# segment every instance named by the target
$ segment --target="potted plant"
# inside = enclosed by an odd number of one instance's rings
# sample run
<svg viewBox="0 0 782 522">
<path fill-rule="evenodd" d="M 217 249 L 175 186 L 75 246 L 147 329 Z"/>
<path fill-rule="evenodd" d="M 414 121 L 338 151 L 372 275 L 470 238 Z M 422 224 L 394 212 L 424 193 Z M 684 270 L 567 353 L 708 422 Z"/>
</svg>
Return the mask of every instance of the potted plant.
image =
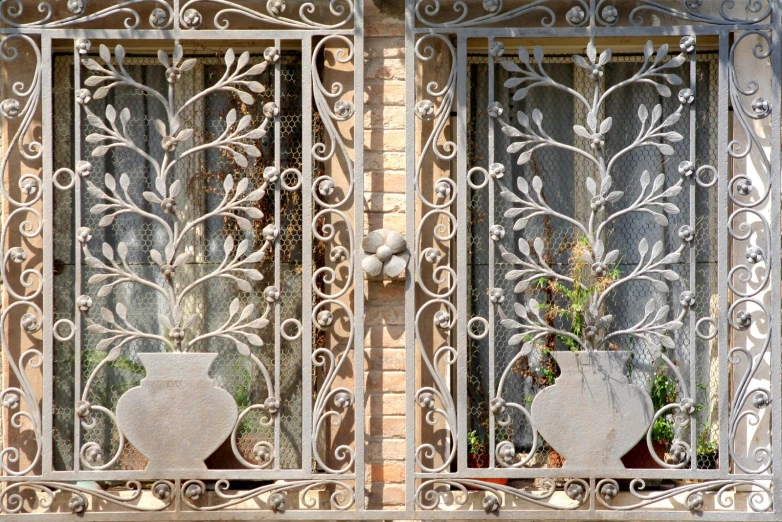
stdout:
<svg viewBox="0 0 782 522">
<path fill-rule="evenodd" d="M 668 157 L 676 152 L 668 142 L 678 142 L 684 137 L 670 128 L 681 119 L 687 99 L 681 95 L 678 108 L 667 116 L 659 103 L 651 110 L 640 104 L 637 114 L 640 135 L 625 143 L 625 137 L 611 135 L 612 119 L 601 112 L 608 98 L 627 84 L 640 83 L 654 86 L 663 97 L 672 95 L 667 83 L 678 85 L 683 82 L 674 70 L 687 60 L 684 52 L 666 61 L 668 46 L 662 46 L 656 54 L 651 40 L 644 49 L 646 60 L 637 73 L 620 84 L 605 88 L 599 79 L 612 54 L 608 48 L 599 54 L 591 39 L 583 56 L 573 56 L 574 64 L 587 70 L 594 80 L 582 94 L 548 76 L 543 67 L 543 50 L 536 46 L 533 65 L 530 54 L 523 46 L 518 49 L 519 62 L 503 59 L 500 64 L 511 74 L 504 86 L 515 91 L 514 100 L 524 99 L 531 88 L 555 86 L 576 97 L 585 108 L 585 121 L 573 127 L 576 143 L 560 142 L 545 131 L 544 116 L 539 109 L 517 112 L 513 124 L 506 122 L 503 109 L 497 101 L 487 110 L 502 132 L 512 140 L 507 148 L 521 166 L 530 163 L 539 148 L 552 148 L 582 157 L 594 169 L 586 177 L 583 188 L 591 199 L 588 216 L 578 217 L 550 205 L 545 198 L 545 181 L 540 175 L 514 176 L 515 188 L 508 187 L 499 175 L 495 179 L 501 197 L 509 204 L 504 217 L 513 220 L 514 233 L 524 236 L 531 222 L 547 231 L 555 221 L 574 232 L 575 242 L 569 249 L 569 264 L 560 261 L 564 253 L 541 237 L 521 238 L 512 252 L 503 245 L 506 232 L 502 223 L 492 225 L 489 231 L 504 261 L 512 266 L 504 278 L 515 282 L 514 293 L 523 294 L 542 278 L 562 294 L 571 294 L 566 313 L 552 313 L 559 305 L 554 298 L 539 303 L 539 292 L 513 304 L 513 318 L 500 310 L 502 326 L 515 332 L 507 342 L 518 349 L 517 359 L 555 339 L 556 347 L 551 353 L 561 371 L 554 384 L 537 393 L 529 413 L 534 427 L 565 460 L 563 468 L 581 471 L 624 468 L 621 459 L 647 432 L 655 415 L 650 394 L 631 384 L 624 372 L 631 352 L 615 349 L 616 343 L 628 338 L 645 343 L 655 360 L 662 358 L 662 349 L 676 346 L 669 333 L 683 327 L 681 320 L 693 302 L 692 294 L 681 296 L 682 312 L 671 318 L 671 307 L 652 297 L 634 323 L 615 325 L 613 316 L 605 311 L 607 300 L 629 284 L 641 285 L 661 294 L 670 291 L 667 282 L 680 279 L 668 266 L 677 262 L 694 235 L 694 228 L 683 225 L 678 232 L 682 245 L 666 253 L 664 241 L 639 240 L 631 267 L 621 272 L 617 263 L 624 253 L 608 247 L 615 221 L 633 213 L 646 217 L 662 228 L 670 223 L 665 214 L 678 214 L 681 210 L 670 200 L 683 190 L 684 176 L 668 187 L 665 173 L 654 177 L 646 170 L 635 180 L 630 172 L 618 172 L 619 158 L 635 149 L 651 148 Z M 496 411 L 509 407 L 499 389 Z M 633 197 L 626 196 L 625 186 L 633 190 Z M 614 188 L 614 180 L 620 179 L 622 186 Z M 605 147 L 610 138 L 614 146 Z"/>
<path fill-rule="evenodd" d="M 485 469 L 489 468 L 489 457 L 488 450 L 489 446 L 488 433 L 482 437 L 478 435 L 478 430 L 472 430 L 467 434 L 468 454 L 468 467 Z M 505 485 L 509 482 L 507 478 L 477 478 L 473 480 L 478 480 L 484 482 L 501 485 Z M 468 486 L 469 490 L 474 488 Z"/>
<path fill-rule="evenodd" d="M 209 341 L 218 338 L 232 342 L 240 354 L 249 357 L 265 377 L 268 390 L 273 390 L 268 371 L 248 346 L 263 344 L 256 331 L 268 325 L 269 306 L 280 294 L 272 287 L 266 288 L 266 310 L 256 318 L 254 303 L 241 308 L 239 298 L 232 302 L 221 326 L 199 335 L 188 331 L 199 319 L 196 314 L 185 315 L 184 299 L 199 286 L 218 280 L 234 283 L 240 292 L 253 293 L 253 282 L 263 279 L 256 266 L 272 252 L 279 231 L 269 224 L 261 236 L 236 242 L 230 234 L 224 239 L 224 260 L 194 280 L 178 273 L 193 257 L 184 247 L 189 237 L 199 234 L 205 221 L 215 218 L 233 221 L 244 233 L 253 231 L 253 221 L 264 216 L 256 206 L 279 177 L 274 166 L 264 170 L 263 181 L 253 186 L 249 176 L 236 181 L 229 174 L 222 183 L 223 199 L 203 215 L 187 219 L 177 210 L 183 182 L 175 177 L 178 161 L 206 150 L 229 153 L 239 170 L 248 166 L 248 157 L 261 156 L 254 143 L 265 135 L 278 110 L 274 104 L 264 105 L 261 125 L 253 127 L 250 113 L 238 119 L 235 108 L 226 114 L 224 132 L 211 141 L 197 139 L 193 129 L 182 128 L 182 115 L 195 107 L 202 98 L 214 92 L 234 93 L 245 106 L 255 102 L 252 93 L 264 89 L 253 77 L 263 72 L 278 54 L 266 52 L 262 63 L 249 66 L 249 52 L 237 58 L 230 48 L 225 55 L 225 74 L 213 85 L 186 100 L 175 94 L 180 77 L 195 67 L 196 59 L 183 59 L 183 48 L 177 43 L 171 56 L 160 50 L 157 55 L 168 81 L 167 94 L 159 93 L 134 79 L 123 65 L 125 50 L 118 45 L 113 54 L 102 44 L 99 50 L 102 63 L 87 57 L 81 63 L 92 73 L 84 85 L 99 86 L 94 92 L 82 88 L 76 96 L 93 131 L 85 141 L 95 145 L 90 155 L 100 158 L 116 147 L 138 155 L 156 177 L 146 192 L 146 178 L 135 173 L 105 174 L 103 187 L 86 179 L 87 192 L 95 202 L 90 213 L 102 216 L 98 226 L 107 228 L 127 214 L 143 220 L 164 238 L 164 248 L 130 252 L 125 241 L 112 246 L 104 241 L 98 256 L 91 251 L 92 230 L 84 226 L 76 231 L 85 263 L 93 272 L 88 283 L 98 286 L 97 297 L 104 298 L 123 285 L 143 286 L 155 292 L 163 304 L 158 311 L 162 331 L 146 331 L 134 324 L 125 304 L 117 303 L 113 311 L 103 307 L 98 315 L 91 314 L 92 299 L 89 294 L 78 297 L 90 334 L 103 337 L 95 347 L 109 353 L 93 370 L 76 410 L 86 428 L 94 424 L 89 417 L 95 410 L 116 420 L 121 433 L 150 460 L 147 469 L 206 470 L 205 460 L 233 432 L 240 417 L 233 395 L 215 386 L 208 372 L 218 353 L 209 350 Z M 90 385 L 95 374 L 107 364 L 117 361 L 125 348 L 136 339 L 160 344 L 161 352 L 137 353 L 147 373 L 140 385 L 123 393 L 116 406 L 116 415 L 103 406 L 90 404 Z M 103 115 L 94 114 L 87 105 L 93 99 L 101 99 L 117 88 L 135 89 L 150 94 L 150 103 L 159 103 L 166 120 L 154 120 L 160 146 L 150 147 L 134 142 L 133 120 L 128 107 L 118 111 L 109 103 Z M 153 263 L 159 267 L 161 277 L 147 277 L 132 268 L 137 261 Z M 248 406 L 274 415 L 280 404 L 276 398 L 268 397 L 263 405 Z M 100 452 L 93 442 L 82 447 L 82 458 Z M 105 469 L 119 459 L 122 443 L 116 455 L 97 469 Z"/>
<path fill-rule="evenodd" d="M 718 469 L 719 465 L 719 441 L 714 437 L 711 425 L 705 425 L 698 435 L 696 448 L 697 464 L 699 469 Z"/>
<path fill-rule="evenodd" d="M 653 378 L 650 392 L 653 406 L 655 412 L 669 404 L 676 403 L 678 396 L 675 382 L 666 375 L 663 368 L 659 366 Z M 653 449 L 659 460 L 664 461 L 666 452 L 675 435 L 674 431 L 675 421 L 671 416 L 663 415 L 654 420 L 651 428 Z M 660 464 L 650 455 L 647 439 L 643 438 L 621 459 L 625 467 L 635 469 L 654 469 L 661 468 Z"/>
<path fill-rule="evenodd" d="M 553 401 L 562 400 L 560 382 L 575 395 L 582 395 L 586 387 L 590 393 L 597 392 L 607 405 L 613 404 L 610 395 L 622 393 L 629 402 L 635 399 L 634 409 L 646 412 L 651 422 L 651 406 L 646 406 L 648 399 L 641 390 L 629 384 L 624 373 L 631 352 L 619 350 L 615 343 L 610 343 L 607 350 L 598 351 L 585 349 L 585 343 L 596 337 L 598 326 L 590 323 L 590 315 L 596 315 L 594 297 L 620 279 L 621 275 L 615 265 L 608 266 L 597 278 L 586 261 L 589 254 L 589 242 L 585 237 L 574 241 L 566 253 L 570 261 L 567 281 L 554 277 L 537 279 L 526 291 L 531 294 L 545 292 L 548 304 L 539 304 L 532 298 L 537 305 L 535 309 L 547 335 L 538 335 L 541 345 L 537 371 L 539 384 L 546 387 L 532 400 L 532 414 L 535 426 L 550 446 L 548 459 L 550 467 L 590 466 L 589 462 L 602 458 L 607 462 L 606 453 L 573 459 L 573 451 L 566 453 L 557 433 L 547 433 L 540 419 L 546 417 L 545 408 L 556 410 Z M 528 353 L 537 337 L 531 333 L 521 339 L 525 344 L 521 351 Z M 626 452 L 644 434 L 636 424 L 637 434 L 629 447 L 623 446 Z M 524 325 L 517 321 L 505 318 L 502 322 L 505 326 Z M 590 414 L 581 419 L 584 427 L 591 423 Z M 610 465 L 615 466 L 622 454 L 611 457 Z M 526 310 L 517 304 L 517 314 L 525 314 Z M 610 386 L 596 384 L 608 381 Z M 545 397 L 555 397 L 547 401 Z M 552 431 L 559 431 L 552 426 Z"/>
</svg>

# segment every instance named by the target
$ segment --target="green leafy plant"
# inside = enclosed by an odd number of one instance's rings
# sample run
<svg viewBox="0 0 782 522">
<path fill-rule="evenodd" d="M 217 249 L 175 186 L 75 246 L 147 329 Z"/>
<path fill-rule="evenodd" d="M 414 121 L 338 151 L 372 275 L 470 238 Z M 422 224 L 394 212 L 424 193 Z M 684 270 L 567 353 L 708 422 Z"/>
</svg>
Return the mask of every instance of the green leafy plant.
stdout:
<svg viewBox="0 0 782 522">
<path fill-rule="evenodd" d="M 712 427 L 707 425 L 698 435 L 697 441 L 696 452 L 697 455 L 716 455 L 719 451 L 719 445 L 712 435 Z"/>
<path fill-rule="evenodd" d="M 602 291 L 622 276 L 619 269 L 620 260 L 607 266 L 605 274 L 598 276 L 594 275 L 584 254 L 590 250 L 588 238 L 582 237 L 571 241 L 560 249 L 557 256 L 565 254 L 569 257 L 569 275 L 573 282 L 567 285 L 555 278 L 540 277 L 529 285 L 527 292 L 546 293 L 545 302 L 538 307 L 546 323 L 551 326 L 564 322 L 568 331 L 577 337 L 581 338 L 587 325 L 587 317 L 591 299 L 595 292 Z M 548 386 L 554 383 L 559 371 L 551 353 L 562 346 L 572 351 L 582 350 L 579 344 L 572 338 L 565 335 L 552 334 L 541 341 L 539 362 L 536 370 L 532 371 L 520 360 L 514 372 L 526 377 L 534 377 L 539 385 Z M 549 264 L 555 263 L 555 255 L 547 255 L 545 261 Z M 529 343 L 534 337 L 530 334 L 522 340 Z M 619 349 L 617 345 L 610 344 L 611 349 Z"/>
<path fill-rule="evenodd" d="M 619 268 L 621 258 L 607 266 L 604 274 L 599 276 L 594 274 L 587 260 L 590 247 L 587 238 L 581 237 L 562 248 L 561 253 L 567 253 L 569 260 L 569 276 L 572 280 L 571 284 L 565 285 L 558 279 L 540 278 L 530 287 L 530 291 L 545 291 L 547 304 L 539 307 L 545 314 L 545 320 L 552 327 L 558 319 L 567 321 L 569 332 L 578 337 L 582 337 L 591 300 L 595 294 L 603 291 L 621 276 Z M 573 352 L 582 349 L 575 340 L 565 335 L 554 335 L 545 343 L 549 349 L 555 349 L 556 340 Z M 554 256 L 548 256 L 547 263 L 554 263 Z"/>
<path fill-rule="evenodd" d="M 485 453 L 486 449 L 486 439 L 479 436 L 477 430 L 473 430 L 468 432 L 467 436 L 468 452 L 473 455 Z"/>
<path fill-rule="evenodd" d="M 115 359 L 111 364 L 113 368 L 119 370 L 127 372 L 133 375 L 118 382 L 111 384 L 111 390 L 105 390 L 107 399 L 111 393 L 119 396 L 123 394 L 130 389 L 138 385 L 138 381 L 142 379 L 145 373 L 143 366 L 127 357 L 121 356 Z M 82 364 L 84 368 L 88 368 L 90 372 L 101 362 L 108 356 L 107 352 L 95 350 L 82 350 Z"/>
<path fill-rule="evenodd" d="M 658 368 L 653 378 L 650 394 L 653 404 L 653 408 L 655 412 L 671 403 L 676 402 L 678 395 L 675 382 L 667 376 L 662 368 Z M 654 421 L 652 428 L 652 441 L 662 443 L 670 443 L 674 438 L 674 420 L 667 415 L 662 415 Z"/>
</svg>

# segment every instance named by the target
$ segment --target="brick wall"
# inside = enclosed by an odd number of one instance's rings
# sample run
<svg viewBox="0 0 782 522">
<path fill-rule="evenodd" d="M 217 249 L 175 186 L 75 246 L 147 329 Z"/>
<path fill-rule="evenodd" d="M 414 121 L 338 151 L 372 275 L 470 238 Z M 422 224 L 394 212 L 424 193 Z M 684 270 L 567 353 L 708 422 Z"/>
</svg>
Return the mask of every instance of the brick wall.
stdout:
<svg viewBox="0 0 782 522">
<path fill-rule="evenodd" d="M 404 3 L 400 0 L 370 0 L 365 3 L 365 211 L 368 230 L 384 228 L 405 233 L 405 122 Z M 368 282 L 366 288 L 365 343 L 367 492 L 369 509 L 400 508 L 404 507 L 405 411 L 404 282 Z"/>
</svg>

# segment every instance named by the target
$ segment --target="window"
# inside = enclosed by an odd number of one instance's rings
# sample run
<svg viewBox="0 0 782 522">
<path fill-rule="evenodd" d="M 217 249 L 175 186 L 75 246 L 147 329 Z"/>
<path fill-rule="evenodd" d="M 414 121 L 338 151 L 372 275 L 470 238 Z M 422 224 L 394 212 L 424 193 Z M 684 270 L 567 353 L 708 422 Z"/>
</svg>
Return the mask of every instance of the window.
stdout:
<svg viewBox="0 0 782 522">
<path fill-rule="evenodd" d="M 576 349 L 575 341 L 553 334 L 541 339 L 542 347 L 517 360 L 518 343 L 508 344 L 516 330 L 501 327 L 501 316 L 514 317 L 513 306 L 532 297 L 544 306 L 547 323 L 580 335 L 588 292 L 576 293 L 555 279 L 519 273 L 519 267 L 500 257 L 490 269 L 485 241 L 490 235 L 488 191 L 477 189 L 470 194 L 471 316 L 488 317 L 490 299 L 503 299 L 496 307 L 494 347 L 495 381 L 509 368 L 503 389 L 529 405 L 539 389 L 553 383 L 560 370 L 547 351 Z M 594 199 L 584 186 L 594 169 L 583 157 L 553 148 L 541 149 L 522 165 L 506 150 L 512 139 L 505 137 L 494 153 L 495 163 L 509 166 L 495 188 L 494 221 L 507 232 L 498 244 L 510 252 L 521 238 L 531 244 L 539 237 L 544 242 L 546 262 L 555 270 L 573 277 L 573 272 L 588 269 L 579 259 L 586 240 L 579 229 L 550 216 L 535 216 L 523 225 L 515 198 L 502 192 L 519 193 L 512 180 L 524 179 L 529 186 L 537 175 L 543 182 L 543 195 L 554 210 L 588 223 Z M 616 326 L 624 330 L 639 321 L 650 298 L 674 310 L 680 309 L 679 296 L 687 290 L 705 296 L 694 309 L 695 315 L 710 316 L 717 289 L 716 192 L 693 190 L 696 237 L 693 249 L 665 268 L 671 271 L 665 292 L 641 282 L 631 282 L 610 293 L 604 306 Z M 674 440 L 691 439 L 689 431 L 696 427 L 699 466 L 709 469 L 718 465 L 713 447 L 720 427 L 712 407 L 716 398 L 716 346 L 713 339 L 689 338 L 691 332 L 682 328 L 670 333 L 676 348 L 673 363 L 684 374 L 694 364 L 700 421 L 679 429 L 672 419 L 657 420 L 652 439 L 660 452 L 669 450 Z M 625 277 L 639 265 L 638 242 L 644 238 L 653 244 L 661 240 L 665 251 L 675 250 L 681 242 L 678 230 L 690 223 L 690 193 L 684 191 L 664 201 L 677 206 L 679 213 L 664 214 L 668 227 L 656 227 L 659 214 L 633 213 L 619 218 L 604 231 L 605 249 L 623 252 L 609 268 L 600 286 Z M 533 89 L 521 100 L 513 101 L 514 90 L 506 87 L 518 76 L 501 67 L 496 71 L 494 99 L 507 108 L 508 124 L 517 126 L 519 110 L 528 116 L 536 109 L 544 115 L 558 115 L 543 122 L 546 133 L 561 142 L 583 148 L 584 140 L 573 131 L 573 122 L 585 119 L 585 109 L 567 92 L 556 89 Z M 668 129 L 683 138 L 670 143 L 676 153 L 669 156 L 652 147 L 635 149 L 615 164 L 612 191 L 621 191 L 632 202 L 640 195 L 635 174 L 647 172 L 664 175 L 663 188 L 675 185 L 682 178 L 675 155 L 690 156 L 689 124 L 687 114 Z M 659 104 L 663 115 L 675 112 L 680 100 L 660 95 L 652 85 L 631 85 L 606 102 L 604 112 L 617 122 L 605 136 L 607 158 L 625 148 L 628 136 L 639 136 L 640 126 L 636 108 L 642 105 L 650 112 Z M 696 89 L 698 93 L 698 135 L 694 145 L 697 164 L 714 164 L 717 158 L 716 111 L 718 62 L 716 52 L 699 52 L 696 67 Z M 632 383 L 658 395 L 661 401 L 683 395 L 672 371 L 655 360 L 643 338 L 619 337 L 610 343 L 611 349 L 630 351 L 627 374 Z M 488 164 L 487 126 L 494 124 L 485 108 L 489 105 L 487 59 L 473 56 L 468 61 L 468 83 L 475 86 L 469 97 L 468 157 L 472 165 Z M 490 386 L 488 379 L 489 338 L 471 340 L 470 359 L 470 430 L 483 441 L 487 435 Z M 553 79 L 578 92 L 591 92 L 593 81 L 587 70 L 574 64 L 571 54 L 544 59 L 546 71 Z M 643 62 L 643 56 L 614 54 L 600 79 L 601 92 L 633 75 Z M 502 429 L 496 443 L 511 438 L 520 449 L 532 445 L 531 426 L 521 413 L 512 412 L 514 422 Z M 538 466 L 557 458 L 541 445 Z M 523 65 L 510 49 L 506 58 L 517 66 Z M 630 467 L 656 464 L 653 459 L 631 463 Z M 694 256 L 692 288 L 689 256 Z M 517 286 L 528 286 L 522 293 L 515 290 Z M 488 292 L 490 277 L 495 283 Z M 682 75 L 675 67 L 669 72 Z"/>
<path fill-rule="evenodd" d="M 56 319 L 71 317 L 77 297 L 93 293 L 89 280 L 103 271 L 83 265 L 79 290 L 75 282 L 74 248 L 82 249 L 76 238 L 76 224 L 91 229 L 93 237 L 89 245 L 108 244 L 115 252 L 123 242 L 128 252 L 127 263 L 139 276 L 165 286 L 167 278 L 150 255 L 152 248 L 162 254 L 166 246 L 164 231 L 139 215 L 117 217 L 109 227 L 98 224 L 110 212 L 96 213 L 91 209 L 105 200 L 93 194 L 108 193 L 107 181 L 90 176 L 84 179 L 97 187 L 82 186 L 80 218 L 74 217 L 74 191 L 55 194 L 55 243 L 54 306 Z M 237 245 L 247 238 L 252 252 L 263 246 L 265 227 L 275 223 L 276 192 L 271 186 L 267 195 L 252 204 L 259 217 L 247 231 L 231 217 L 218 215 L 201 223 L 185 239 L 188 258 L 174 269 L 174 286 L 181 291 L 215 270 L 224 260 L 224 241 L 228 235 Z M 210 149 L 186 158 L 175 170 L 175 179 L 181 182 L 185 205 L 176 209 L 183 221 L 212 213 L 223 199 L 226 178 L 238 176 L 232 153 L 226 150 Z M 233 110 L 238 118 L 250 115 L 248 129 L 263 126 L 265 104 L 274 103 L 274 69 L 267 68 L 255 81 L 267 87 L 253 104 L 246 107 L 234 92 L 222 92 L 204 98 L 182 115 L 182 128 L 194 129 L 193 144 L 212 142 L 226 131 L 226 115 Z M 281 289 L 281 317 L 301 323 L 301 195 L 284 189 L 279 194 L 281 233 L 279 258 Z M 285 184 L 296 186 L 301 168 L 301 87 L 301 61 L 298 52 L 281 56 L 280 77 L 280 169 L 289 171 Z M 115 180 L 125 173 L 134 178 L 129 197 L 143 205 L 142 210 L 166 218 L 158 202 L 146 200 L 144 193 L 154 192 L 155 174 L 151 165 L 132 150 L 115 148 L 95 157 L 95 148 L 108 144 L 89 138 L 104 129 L 89 122 L 81 127 L 82 158 L 88 158 L 93 172 L 109 172 Z M 239 353 L 232 338 L 209 339 L 209 350 L 220 353 L 210 372 L 221 388 L 231 391 L 242 410 L 262 401 L 270 394 L 261 368 Z M 281 467 L 301 467 L 301 340 L 281 340 L 281 388 L 290 390 L 281 419 Z M 115 90 L 87 105 L 92 114 L 105 114 L 107 106 L 129 110 L 128 134 L 151 158 L 160 156 L 160 137 L 154 123 L 165 119 L 163 108 L 149 92 Z M 183 298 L 183 315 L 196 317 L 182 344 L 220 328 L 234 299 L 247 300 L 247 295 L 232 278 L 215 278 L 195 287 Z M 129 342 L 122 355 L 103 371 L 96 372 L 90 390 L 82 390 L 82 395 L 113 410 L 123 393 L 138 384 L 145 371 L 135 352 L 160 351 L 158 339 L 137 339 Z M 105 296 L 91 295 L 91 310 L 115 310 L 121 303 L 128 311 L 128 321 L 140 330 L 158 332 L 168 330 L 162 318 L 169 314 L 168 303 L 151 287 L 119 283 Z M 71 84 L 73 56 L 55 57 L 55 105 L 65 113 L 56 113 L 55 163 L 66 164 L 71 156 L 74 89 Z M 56 345 L 57 361 L 55 380 L 64 390 L 55 393 L 56 435 L 73 432 L 74 391 L 67 385 L 73 382 L 73 340 Z M 202 56 L 191 72 L 192 80 L 178 83 L 175 96 L 184 101 L 214 84 L 224 74 L 222 58 Z M 264 185 L 264 173 L 276 169 L 274 133 L 265 133 L 256 150 L 247 150 L 248 167 L 244 172 L 255 188 Z M 242 458 L 252 463 L 254 442 L 273 439 L 274 426 L 265 424 L 261 410 L 250 411 L 240 426 L 238 447 Z M 130 75 L 159 92 L 166 92 L 168 83 L 157 57 L 126 56 L 123 64 Z M 106 350 L 95 348 L 105 335 L 91 332 L 86 321 L 80 352 L 83 379 L 89 378 L 106 355 Z M 264 291 L 275 282 L 275 256 L 265 256 L 251 281 L 252 302 L 265 303 Z M 116 427 L 105 416 L 100 424 L 82 431 L 84 439 L 117 447 Z M 274 367 L 275 336 L 271 324 L 257 331 L 261 362 L 266 370 Z M 73 469 L 73 439 L 55 438 L 56 458 L 62 469 Z M 120 469 L 144 468 L 146 459 L 130 447 L 114 465 Z M 262 62 L 264 56 L 250 55 L 251 63 Z M 237 340 L 249 345 L 249 339 L 238 336 Z M 97 53 L 84 56 L 100 61 Z M 88 69 L 82 66 L 81 75 L 89 76 Z"/>
<path fill-rule="evenodd" d="M 259 7 L 200 0 L 174 7 L 164 2 L 136 2 L 102 8 L 75 1 L 36 20 L 34 9 L 0 6 L 3 28 L 3 175 L 11 182 L 3 197 L 4 253 L 3 318 L 10 337 L 3 338 L 4 388 L 1 511 L 42 517 L 61 509 L 123 519 L 143 512 L 175 513 L 236 509 L 258 516 L 258 511 L 354 511 L 363 505 L 363 463 L 356 460 L 364 437 L 356 422 L 363 410 L 361 374 L 364 351 L 355 349 L 355 339 L 363 339 L 353 292 L 364 295 L 355 241 L 364 224 L 355 202 L 363 200 L 356 150 L 362 148 L 362 105 L 363 75 L 354 58 L 363 54 L 353 4 L 285 10 L 285 1 Z"/>
<path fill-rule="evenodd" d="M 417 418 L 408 455 L 409 490 L 416 510 L 482 509 L 494 516 L 547 518 L 561 515 L 590 519 L 632 510 L 632 518 L 647 518 L 646 509 L 665 509 L 673 518 L 691 510 L 709 518 L 713 505 L 763 516 L 773 509 L 771 454 L 776 425 L 768 401 L 777 385 L 773 366 L 778 313 L 773 269 L 778 204 L 775 200 L 777 132 L 771 109 L 779 90 L 771 71 L 774 36 L 758 25 L 771 8 L 689 2 L 637 2 L 617 3 L 418 3 L 408 8 L 415 25 L 408 35 L 409 128 L 415 128 L 415 146 L 408 155 L 409 185 L 418 206 L 407 233 L 415 238 L 415 293 L 407 304 L 411 335 L 408 386 L 414 395 L 407 413 Z M 757 494 L 750 499 L 741 493 L 749 487 Z"/>
</svg>

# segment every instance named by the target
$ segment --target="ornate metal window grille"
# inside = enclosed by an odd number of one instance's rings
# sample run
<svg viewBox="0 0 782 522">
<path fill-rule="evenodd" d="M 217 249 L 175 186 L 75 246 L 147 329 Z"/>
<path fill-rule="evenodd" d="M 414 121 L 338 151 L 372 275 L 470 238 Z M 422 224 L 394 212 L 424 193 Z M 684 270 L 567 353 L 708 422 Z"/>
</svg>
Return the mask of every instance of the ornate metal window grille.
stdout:
<svg viewBox="0 0 782 522">
<path fill-rule="evenodd" d="M 431 1 L 407 2 L 408 205 L 414 279 L 407 296 L 408 374 L 408 447 L 407 506 L 421 516 L 481 517 L 678 519 L 691 511 L 705 518 L 778 519 L 781 492 L 778 441 L 780 430 L 779 277 L 779 140 L 780 6 L 778 2 L 675 1 L 449 2 Z"/>
<path fill-rule="evenodd" d="M 162 519 L 230 509 L 234 517 L 258 517 L 258 509 L 276 513 L 330 511 L 336 519 L 364 510 L 363 407 L 362 374 L 362 278 L 355 246 L 363 231 L 362 140 L 363 74 L 362 5 L 351 2 L 133 1 L 101 5 L 79 1 L 56 3 L 0 2 L 2 78 L 3 192 L 3 359 L 9 380 L 3 384 L 2 513 L 35 517 L 63 511 L 124 520 L 158 511 Z M 174 375 L 157 374 L 173 364 Z M 167 364 L 158 353 L 173 352 Z M 171 424 L 181 431 L 172 439 Z"/>
</svg>

